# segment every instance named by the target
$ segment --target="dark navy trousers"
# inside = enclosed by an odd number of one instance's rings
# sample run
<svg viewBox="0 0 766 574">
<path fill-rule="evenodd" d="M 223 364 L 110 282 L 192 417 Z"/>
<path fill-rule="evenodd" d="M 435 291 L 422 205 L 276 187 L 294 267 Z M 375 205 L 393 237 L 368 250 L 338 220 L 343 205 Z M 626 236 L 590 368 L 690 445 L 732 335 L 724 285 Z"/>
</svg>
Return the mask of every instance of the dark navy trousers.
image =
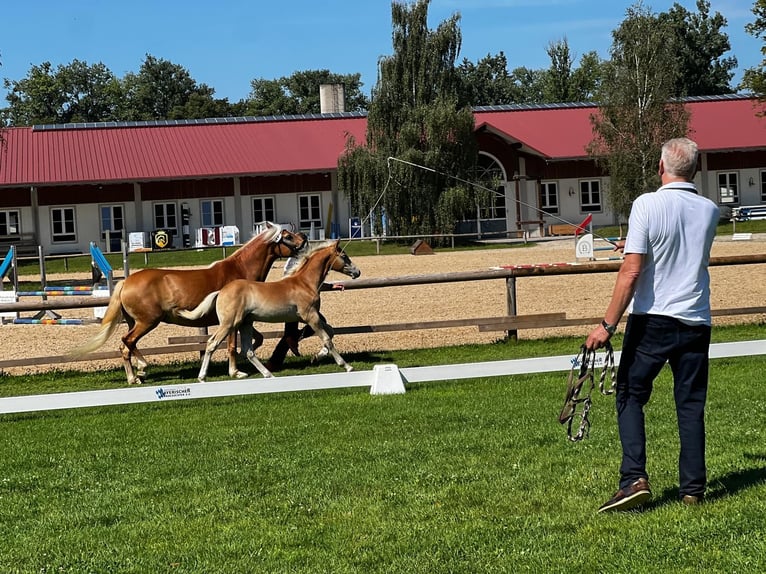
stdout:
<svg viewBox="0 0 766 574">
<path fill-rule="evenodd" d="M 690 326 L 670 317 L 658 315 L 638 315 L 630 314 L 628 318 L 617 377 L 616 403 L 619 433 L 623 452 L 620 474 L 620 488 L 624 488 L 639 478 L 648 478 L 646 467 L 646 443 L 644 409 L 651 395 L 654 380 L 667 361 L 672 371 L 674 384 L 674 394 L 680 441 L 679 470 L 679 495 L 700 495 L 704 493 L 706 481 L 704 413 L 707 393 L 709 366 L 709 350 L 711 331 L 709 326 Z"/>
</svg>

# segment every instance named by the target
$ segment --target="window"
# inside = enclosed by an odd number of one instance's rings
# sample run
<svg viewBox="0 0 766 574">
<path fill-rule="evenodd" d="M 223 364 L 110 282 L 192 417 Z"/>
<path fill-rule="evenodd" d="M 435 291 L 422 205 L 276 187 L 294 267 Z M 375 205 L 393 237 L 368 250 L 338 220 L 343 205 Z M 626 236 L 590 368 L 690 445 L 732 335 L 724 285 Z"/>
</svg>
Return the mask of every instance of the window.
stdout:
<svg viewBox="0 0 766 574">
<path fill-rule="evenodd" d="M 100 207 L 101 223 L 101 236 L 106 242 L 106 250 L 112 252 L 121 250 L 121 241 L 123 237 L 124 221 L 123 205 L 105 205 Z"/>
<path fill-rule="evenodd" d="M 224 225 L 223 208 L 223 200 L 203 200 L 201 203 L 201 227 L 215 227 Z"/>
<path fill-rule="evenodd" d="M 316 228 L 322 228 L 320 194 L 311 194 L 309 195 L 298 195 L 299 207 L 299 225 L 301 229 L 309 229 L 312 225 Z"/>
<path fill-rule="evenodd" d="M 582 180 L 580 183 L 580 194 L 581 212 L 599 212 L 602 208 L 601 204 L 600 185 L 600 180 Z"/>
<path fill-rule="evenodd" d="M 502 183 L 505 179 L 502 167 L 495 159 L 488 155 L 484 154 L 479 154 L 476 165 L 472 174 L 472 178 L 480 185 L 488 190 L 494 190 L 494 193 L 481 190 L 482 199 L 479 208 L 479 217 L 482 219 L 505 219 L 506 216 L 505 189 Z M 466 219 L 473 219 L 470 215 Z"/>
<path fill-rule="evenodd" d="M 75 209 L 72 207 L 57 207 L 51 209 L 52 242 L 56 243 L 67 242 L 74 242 L 77 240 L 75 222 Z"/>
<path fill-rule="evenodd" d="M 20 225 L 20 220 L 19 211 L 13 210 L 14 211 L 7 210 L 9 211 L 0 211 L 0 237 L 7 238 L 17 238 L 21 236 Z"/>
<path fill-rule="evenodd" d="M 766 202 L 766 171 L 761 171 L 760 174 L 761 201 L 762 202 Z"/>
<path fill-rule="evenodd" d="M 558 202 L 558 190 L 556 182 L 542 182 L 540 185 L 540 197 L 539 202 L 540 208 L 544 213 L 557 215 L 559 211 Z"/>
<path fill-rule="evenodd" d="M 177 230 L 177 218 L 176 203 L 156 203 L 154 206 L 154 228 L 160 230 Z"/>
<path fill-rule="evenodd" d="M 719 200 L 721 204 L 734 204 L 739 203 L 738 190 L 738 176 L 737 172 L 720 172 L 718 174 Z"/>
<path fill-rule="evenodd" d="M 276 222 L 274 199 L 273 197 L 253 197 L 253 221 L 257 224 L 265 221 Z"/>
</svg>

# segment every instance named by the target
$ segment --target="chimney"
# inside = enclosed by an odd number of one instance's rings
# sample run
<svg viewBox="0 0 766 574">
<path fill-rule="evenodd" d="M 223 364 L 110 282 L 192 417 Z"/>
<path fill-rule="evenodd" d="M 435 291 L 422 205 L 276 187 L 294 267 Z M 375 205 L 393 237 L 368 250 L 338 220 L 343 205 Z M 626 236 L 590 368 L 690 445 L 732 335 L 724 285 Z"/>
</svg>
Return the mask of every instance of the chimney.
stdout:
<svg viewBox="0 0 766 574">
<path fill-rule="evenodd" d="M 322 84 L 320 87 L 320 111 L 322 114 L 337 113 L 345 112 L 345 103 L 344 84 Z"/>
</svg>

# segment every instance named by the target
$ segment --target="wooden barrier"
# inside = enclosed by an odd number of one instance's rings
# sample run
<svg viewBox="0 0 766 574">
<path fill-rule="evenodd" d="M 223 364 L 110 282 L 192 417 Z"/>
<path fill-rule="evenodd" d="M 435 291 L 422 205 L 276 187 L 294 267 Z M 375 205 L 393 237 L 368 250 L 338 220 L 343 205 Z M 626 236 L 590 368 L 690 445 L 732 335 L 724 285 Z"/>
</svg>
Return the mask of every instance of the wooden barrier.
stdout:
<svg viewBox="0 0 766 574">
<path fill-rule="evenodd" d="M 577 225 L 567 224 L 550 224 L 548 227 L 548 231 L 549 235 L 554 236 L 562 236 L 575 235 L 578 227 Z"/>
</svg>

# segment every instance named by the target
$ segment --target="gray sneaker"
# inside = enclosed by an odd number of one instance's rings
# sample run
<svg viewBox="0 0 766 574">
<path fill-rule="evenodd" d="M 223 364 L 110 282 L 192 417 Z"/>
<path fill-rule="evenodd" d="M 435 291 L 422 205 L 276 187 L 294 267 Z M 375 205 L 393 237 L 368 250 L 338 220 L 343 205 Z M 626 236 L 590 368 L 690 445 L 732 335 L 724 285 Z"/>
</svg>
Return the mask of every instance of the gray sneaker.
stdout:
<svg viewBox="0 0 766 574">
<path fill-rule="evenodd" d="M 628 486 L 620 490 L 609 500 L 598 509 L 598 512 L 615 511 L 622 511 L 629 510 L 644 504 L 651 498 L 651 492 L 648 480 L 644 478 L 639 478 Z"/>
</svg>

